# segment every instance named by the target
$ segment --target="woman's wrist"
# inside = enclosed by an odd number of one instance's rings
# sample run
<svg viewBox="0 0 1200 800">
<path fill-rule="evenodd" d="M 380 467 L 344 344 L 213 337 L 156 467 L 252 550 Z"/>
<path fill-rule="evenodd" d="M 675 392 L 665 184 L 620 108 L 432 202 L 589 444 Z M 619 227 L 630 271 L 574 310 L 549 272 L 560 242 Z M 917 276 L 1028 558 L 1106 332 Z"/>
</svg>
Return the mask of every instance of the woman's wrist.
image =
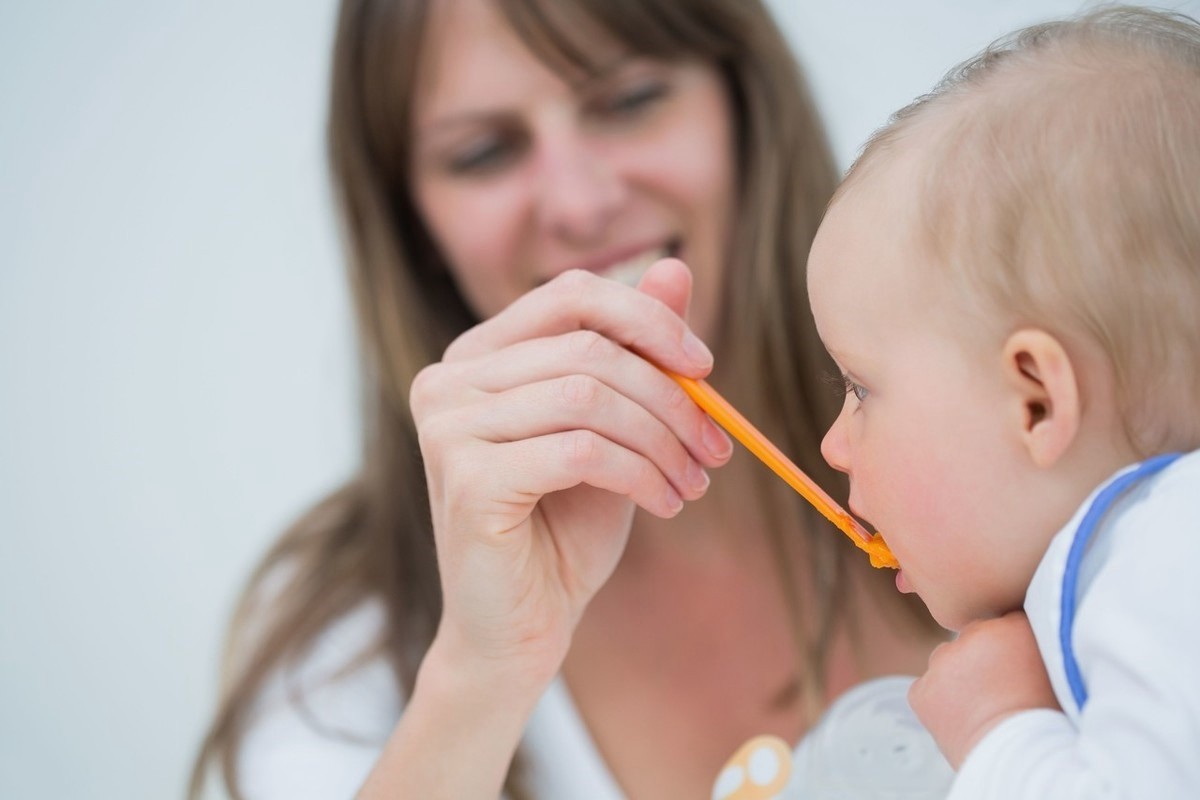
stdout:
<svg viewBox="0 0 1200 800">
<path fill-rule="evenodd" d="M 496 694 L 503 694 L 517 707 L 527 703 L 530 711 L 559 670 L 566 654 L 566 648 L 527 642 L 520 649 L 512 648 L 498 652 L 483 652 L 471 646 L 449 626 L 443 624 L 426 654 L 417 676 L 417 688 L 423 684 L 434 694 L 451 694 L 469 697 L 473 695 L 495 698 Z"/>
<path fill-rule="evenodd" d="M 495 798 L 498 794 L 531 712 L 557 671 L 540 660 L 501 659 L 471 656 L 466 648 L 457 647 L 452 637 L 440 632 L 421 665 L 414 689 L 398 726 L 359 795 L 359 800 L 396 797 L 430 797 Z"/>
</svg>

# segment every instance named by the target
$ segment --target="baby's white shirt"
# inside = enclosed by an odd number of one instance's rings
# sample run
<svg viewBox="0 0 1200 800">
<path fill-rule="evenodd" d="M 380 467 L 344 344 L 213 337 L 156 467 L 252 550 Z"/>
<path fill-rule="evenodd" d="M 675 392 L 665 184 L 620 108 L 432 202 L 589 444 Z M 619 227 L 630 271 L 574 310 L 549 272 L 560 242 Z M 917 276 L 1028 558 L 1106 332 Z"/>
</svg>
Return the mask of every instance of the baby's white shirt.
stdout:
<svg viewBox="0 0 1200 800">
<path fill-rule="evenodd" d="M 1127 798 L 1131 800 L 1195 800 L 1200 797 L 1200 556 L 1200 453 L 1194 451 L 1134 486 L 1115 503 L 1097 530 L 1080 569 L 1077 609 L 1071 641 L 1089 695 L 1083 710 L 1079 710 L 1067 681 L 1060 632 L 1063 579 L 1072 540 L 1088 508 L 1104 486 L 1099 487 L 1051 542 L 1028 589 L 1025 607 L 1062 711 L 1031 711 L 1013 715 L 991 731 L 965 759 L 950 795 L 951 800 L 990 800 Z"/>
</svg>

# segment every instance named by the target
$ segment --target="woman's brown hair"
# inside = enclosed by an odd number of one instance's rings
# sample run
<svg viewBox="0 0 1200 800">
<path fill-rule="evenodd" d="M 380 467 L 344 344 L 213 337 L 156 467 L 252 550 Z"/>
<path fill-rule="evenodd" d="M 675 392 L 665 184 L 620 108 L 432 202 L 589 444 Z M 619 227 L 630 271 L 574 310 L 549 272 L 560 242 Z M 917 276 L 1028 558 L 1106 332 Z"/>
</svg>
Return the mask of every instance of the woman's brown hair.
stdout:
<svg viewBox="0 0 1200 800">
<path fill-rule="evenodd" d="M 364 426 L 363 468 L 355 478 L 299 520 L 269 552 L 253 575 L 234 619 L 230 641 L 236 659 L 192 774 L 191 793 L 197 797 L 210 767 L 216 765 L 236 798 L 237 759 L 254 701 L 268 677 L 303 655 L 320 631 L 369 598 L 383 602 L 387 622 L 380 641 L 363 659 L 385 654 L 404 696 L 411 693 L 419 664 L 434 635 L 442 607 L 422 461 L 408 403 L 408 388 L 419 369 L 436 360 L 455 337 L 477 321 L 415 210 L 408 186 L 412 98 L 430 0 L 343 0 L 337 28 L 329 121 L 329 152 L 350 270 L 360 340 Z M 572 22 L 587 21 L 639 54 L 664 59 L 696 58 L 718 66 L 727 83 L 736 119 L 738 193 L 718 340 L 712 343 L 719 368 L 711 379 L 821 484 L 837 489 L 843 482 L 820 458 L 818 441 L 842 402 L 821 380 L 831 366 L 816 335 L 807 302 L 804 268 L 809 246 L 838 179 L 823 127 L 789 48 L 762 2 L 753 0 L 495 0 L 515 31 L 544 59 L 584 70 L 594 69 Z M 795 591 L 780 599 L 792 610 L 806 675 L 805 695 L 820 698 L 827 645 L 839 618 L 833 598 L 843 588 L 853 549 L 794 495 L 780 490 L 764 472 L 762 497 L 785 586 L 808 582 L 805 614 Z M 809 575 L 793 576 L 788 540 L 798 529 L 805 537 Z M 283 565 L 289 581 L 261 608 L 261 582 Z M 239 632 L 251 615 L 262 632 L 249 642 Z M 515 765 L 504 788 L 511 797 L 522 796 Z"/>
</svg>

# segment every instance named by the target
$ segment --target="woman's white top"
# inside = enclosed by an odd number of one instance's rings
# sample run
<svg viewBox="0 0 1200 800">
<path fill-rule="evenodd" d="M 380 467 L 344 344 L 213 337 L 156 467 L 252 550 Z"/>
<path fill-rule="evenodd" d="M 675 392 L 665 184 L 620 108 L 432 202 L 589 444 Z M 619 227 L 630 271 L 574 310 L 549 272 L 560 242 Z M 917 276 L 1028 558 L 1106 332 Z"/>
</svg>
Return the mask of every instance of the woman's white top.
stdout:
<svg viewBox="0 0 1200 800">
<path fill-rule="evenodd" d="M 239 757 L 242 786 L 248 800 L 324 800 L 353 797 L 370 771 L 402 713 L 403 701 L 389 665 L 380 657 L 348 670 L 351 660 L 376 640 L 384 620 L 381 607 L 369 603 L 338 621 L 317 640 L 305 659 L 286 675 L 277 675 L 263 692 Z M 532 714 L 525 736 L 529 781 L 537 797 L 588 800 L 619 800 L 623 797 L 582 721 L 562 680 L 553 682 Z"/>
</svg>

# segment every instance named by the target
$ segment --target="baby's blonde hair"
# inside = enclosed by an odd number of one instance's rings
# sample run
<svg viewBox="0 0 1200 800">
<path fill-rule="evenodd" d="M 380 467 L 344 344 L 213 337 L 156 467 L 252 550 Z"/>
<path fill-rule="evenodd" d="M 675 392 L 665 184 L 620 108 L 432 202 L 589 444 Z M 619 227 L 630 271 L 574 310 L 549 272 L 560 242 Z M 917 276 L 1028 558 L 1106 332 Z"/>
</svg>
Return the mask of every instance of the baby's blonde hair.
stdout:
<svg viewBox="0 0 1200 800">
<path fill-rule="evenodd" d="M 948 270 L 963 309 L 983 310 L 977 329 L 1001 335 L 1028 324 L 1095 343 L 1110 363 L 1128 438 L 1143 454 L 1200 448 L 1200 24 L 1185 16 L 1127 7 L 1109 7 L 1071 19 L 1034 26 L 1004 38 L 951 72 L 935 89 L 896 114 L 867 144 L 838 193 L 850 190 L 887 159 L 879 156 L 897 148 L 916 154 L 919 233 L 934 263 Z"/>
</svg>

